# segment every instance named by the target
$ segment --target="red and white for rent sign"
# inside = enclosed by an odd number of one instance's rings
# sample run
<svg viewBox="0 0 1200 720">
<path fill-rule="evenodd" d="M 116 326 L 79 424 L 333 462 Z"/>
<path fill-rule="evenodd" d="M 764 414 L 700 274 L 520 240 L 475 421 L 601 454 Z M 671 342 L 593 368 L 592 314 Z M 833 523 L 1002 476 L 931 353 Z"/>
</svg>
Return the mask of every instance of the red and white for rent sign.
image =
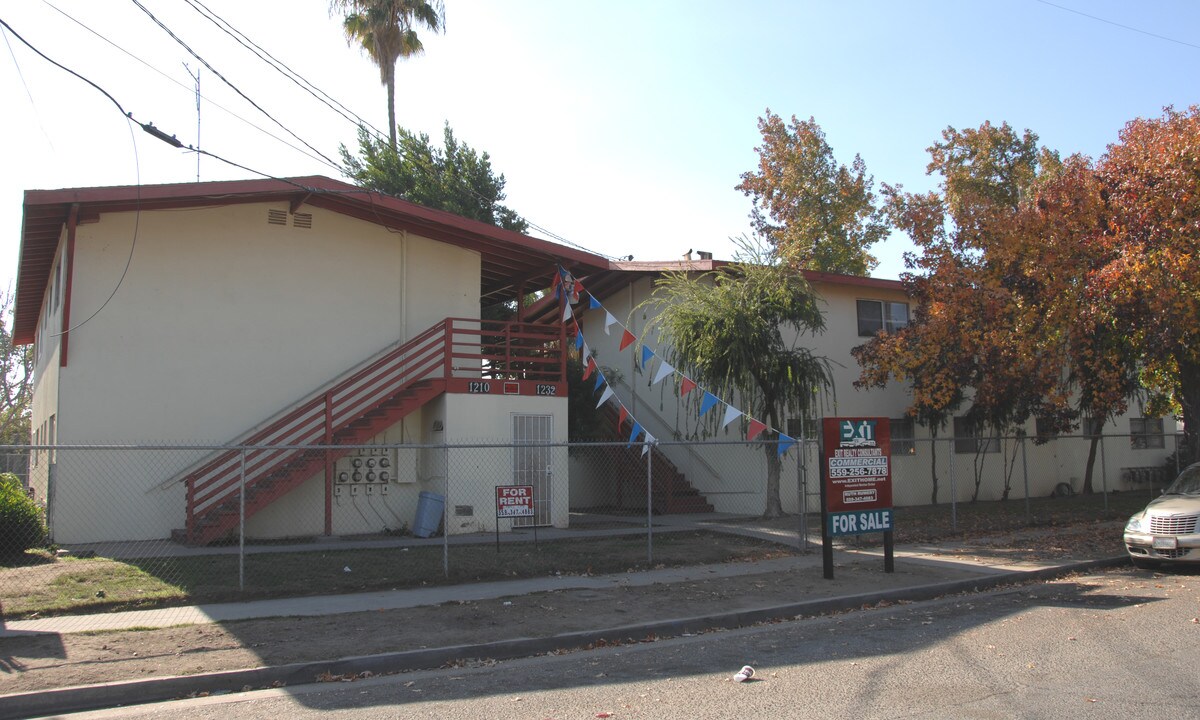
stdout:
<svg viewBox="0 0 1200 720">
<path fill-rule="evenodd" d="M 534 507 L 534 487 L 530 485 L 516 485 L 512 486 L 496 486 L 496 514 L 497 518 L 530 517 L 535 516 Z"/>
</svg>

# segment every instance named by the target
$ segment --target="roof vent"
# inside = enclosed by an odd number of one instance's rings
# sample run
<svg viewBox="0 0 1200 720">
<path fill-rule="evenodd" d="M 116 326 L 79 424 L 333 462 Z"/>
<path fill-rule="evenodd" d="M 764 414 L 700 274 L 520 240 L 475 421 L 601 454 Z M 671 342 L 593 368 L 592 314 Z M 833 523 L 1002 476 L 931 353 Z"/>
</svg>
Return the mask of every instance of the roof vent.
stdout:
<svg viewBox="0 0 1200 720">
<path fill-rule="evenodd" d="M 286 226 L 287 222 L 287 212 L 283 210 L 272 209 L 268 209 L 268 224 Z"/>
<path fill-rule="evenodd" d="M 707 251 L 697 251 L 700 260 L 713 260 L 712 253 Z"/>
<path fill-rule="evenodd" d="M 293 227 L 307 229 L 311 229 L 313 224 L 313 217 L 311 213 L 293 213 Z"/>
</svg>

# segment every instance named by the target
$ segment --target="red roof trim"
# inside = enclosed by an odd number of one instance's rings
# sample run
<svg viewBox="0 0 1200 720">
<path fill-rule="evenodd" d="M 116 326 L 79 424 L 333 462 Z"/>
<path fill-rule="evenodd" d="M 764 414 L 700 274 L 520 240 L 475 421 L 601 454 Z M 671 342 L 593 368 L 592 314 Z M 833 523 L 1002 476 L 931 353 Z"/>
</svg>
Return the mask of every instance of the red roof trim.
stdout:
<svg viewBox="0 0 1200 720">
<path fill-rule="evenodd" d="M 24 345 L 33 342 L 55 253 L 70 206 L 78 203 L 81 221 L 108 212 L 183 208 L 302 199 L 307 203 L 390 228 L 404 229 L 479 252 L 484 256 L 481 297 L 502 298 L 515 293 L 517 280 L 544 279 L 547 286 L 557 264 L 584 273 L 607 269 L 608 261 L 600 256 L 363 189 L 320 175 L 294 178 L 26 191 L 18 273 L 13 342 Z"/>
</svg>

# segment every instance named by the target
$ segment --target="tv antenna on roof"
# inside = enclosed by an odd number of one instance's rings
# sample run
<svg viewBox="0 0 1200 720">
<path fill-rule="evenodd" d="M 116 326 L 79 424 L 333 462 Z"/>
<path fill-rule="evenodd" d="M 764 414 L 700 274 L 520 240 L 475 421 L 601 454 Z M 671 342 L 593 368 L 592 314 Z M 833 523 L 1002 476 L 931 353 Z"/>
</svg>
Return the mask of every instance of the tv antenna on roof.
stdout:
<svg viewBox="0 0 1200 720">
<path fill-rule="evenodd" d="M 196 151 L 196 181 L 200 183 L 200 165 L 201 155 L 199 151 L 201 147 L 200 140 L 201 118 L 200 68 L 193 74 L 188 64 L 182 63 L 189 75 L 194 80 L 195 86 L 195 97 L 197 120 L 197 130 L 195 147 Z"/>
</svg>

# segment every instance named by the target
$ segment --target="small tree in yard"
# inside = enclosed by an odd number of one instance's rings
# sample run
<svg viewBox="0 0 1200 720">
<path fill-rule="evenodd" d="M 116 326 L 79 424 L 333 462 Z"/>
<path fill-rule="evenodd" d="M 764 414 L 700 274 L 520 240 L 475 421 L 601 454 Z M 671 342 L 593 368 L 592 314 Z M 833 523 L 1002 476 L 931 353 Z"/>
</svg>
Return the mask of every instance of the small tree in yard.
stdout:
<svg viewBox="0 0 1200 720">
<path fill-rule="evenodd" d="M 684 273 L 668 273 L 658 281 L 653 296 L 642 305 L 657 313 L 648 324 L 645 333 L 660 332 L 668 360 L 713 394 L 731 401 L 737 398 L 749 414 L 773 428 L 781 427 L 788 414 L 800 414 L 812 407 L 818 397 L 833 388 L 828 362 L 797 343 L 801 337 L 824 331 L 824 318 L 817 298 L 805 278 L 778 261 L 778 256 L 758 243 L 743 239 L 737 262 L 719 270 L 695 276 Z M 771 518 L 783 515 L 780 494 L 781 462 L 775 444 L 764 444 L 768 470 L 764 517 Z M 797 333 L 795 341 L 784 339 L 785 330 Z"/>
</svg>

